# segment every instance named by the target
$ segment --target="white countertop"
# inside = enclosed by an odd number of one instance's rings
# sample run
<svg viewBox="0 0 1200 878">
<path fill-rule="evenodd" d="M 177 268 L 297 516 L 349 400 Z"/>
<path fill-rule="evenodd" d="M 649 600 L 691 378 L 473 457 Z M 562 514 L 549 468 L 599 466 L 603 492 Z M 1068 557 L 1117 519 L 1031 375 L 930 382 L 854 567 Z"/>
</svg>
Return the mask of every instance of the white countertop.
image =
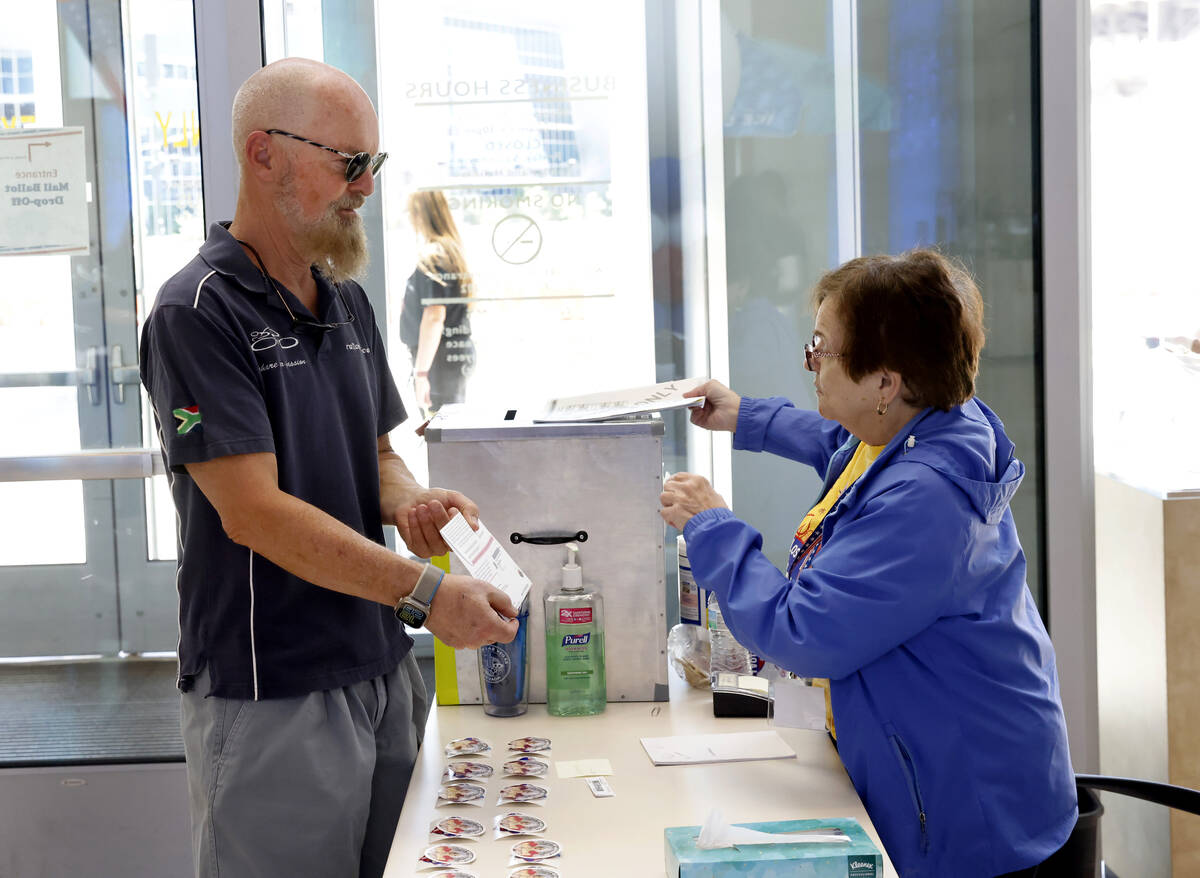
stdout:
<svg viewBox="0 0 1200 878">
<path fill-rule="evenodd" d="M 530 705 L 528 713 L 517 718 L 489 718 L 478 705 L 433 707 L 384 877 L 419 876 L 417 858 L 433 843 L 428 831 L 434 820 L 457 813 L 483 822 L 488 830 L 480 840 L 451 840 L 474 848 L 478 859 L 464 868 L 484 878 L 507 875 L 512 839 L 494 840 L 491 818 L 507 810 L 522 810 L 540 817 L 548 823 L 544 837 L 563 844 L 563 857 L 549 862 L 567 878 L 621 874 L 634 878 L 665 877 L 665 827 L 701 824 L 715 805 L 730 823 L 811 818 L 854 817 L 883 851 L 877 835 L 825 732 L 778 729 L 797 754 L 795 759 L 684 766 L 653 766 L 639 742 L 641 737 L 766 730 L 771 727 L 765 719 L 714 718 L 709 693 L 691 689 L 671 674 L 671 702 L 610 704 L 602 715 L 579 718 L 549 717 L 543 704 Z M 487 757 L 497 774 L 483 781 L 488 793 L 484 804 L 435 807 L 447 741 L 464 736 L 479 736 L 493 746 Z M 510 757 L 507 742 L 522 736 L 547 736 L 553 743 L 545 785 L 551 790 L 546 805 L 496 805 L 500 787 L 521 779 L 501 780 L 501 765 Z M 556 761 L 606 757 L 615 771 L 609 779 L 616 796 L 595 799 L 581 778 L 558 779 Z M 884 876 L 896 878 L 896 871 L 884 855 Z"/>
</svg>

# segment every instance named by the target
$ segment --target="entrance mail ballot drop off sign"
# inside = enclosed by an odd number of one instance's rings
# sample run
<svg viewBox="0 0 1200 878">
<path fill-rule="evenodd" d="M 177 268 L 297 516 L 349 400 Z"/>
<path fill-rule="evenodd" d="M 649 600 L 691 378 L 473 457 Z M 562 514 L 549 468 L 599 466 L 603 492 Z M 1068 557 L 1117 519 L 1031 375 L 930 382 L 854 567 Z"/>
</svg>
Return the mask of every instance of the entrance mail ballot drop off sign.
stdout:
<svg viewBox="0 0 1200 878">
<path fill-rule="evenodd" d="M 0 131 L 0 256 L 43 254 L 84 254 L 88 252 L 89 242 L 85 171 L 85 140 L 83 127 L 53 129 L 20 129 Z"/>
</svg>

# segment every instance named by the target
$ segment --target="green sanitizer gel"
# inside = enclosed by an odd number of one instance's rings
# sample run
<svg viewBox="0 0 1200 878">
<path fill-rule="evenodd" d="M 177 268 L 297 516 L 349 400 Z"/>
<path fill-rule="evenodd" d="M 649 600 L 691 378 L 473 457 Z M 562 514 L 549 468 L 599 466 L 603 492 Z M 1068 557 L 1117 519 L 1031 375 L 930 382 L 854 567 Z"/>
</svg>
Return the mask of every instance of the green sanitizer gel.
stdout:
<svg viewBox="0 0 1200 878">
<path fill-rule="evenodd" d="M 557 716 L 585 716 L 604 712 L 607 702 L 605 673 L 603 599 L 598 592 L 584 590 L 581 566 L 577 562 L 579 547 L 573 543 L 567 543 L 567 560 L 562 569 L 563 582 L 561 592 L 547 594 L 544 599 L 547 667 L 547 706 L 549 714 Z"/>
</svg>

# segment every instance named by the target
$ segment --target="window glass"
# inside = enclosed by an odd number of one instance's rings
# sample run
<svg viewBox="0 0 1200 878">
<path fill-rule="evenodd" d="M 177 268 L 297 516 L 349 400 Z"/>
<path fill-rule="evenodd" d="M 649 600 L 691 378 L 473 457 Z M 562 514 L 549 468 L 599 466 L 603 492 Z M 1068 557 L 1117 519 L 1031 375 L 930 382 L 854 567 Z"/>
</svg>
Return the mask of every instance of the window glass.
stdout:
<svg viewBox="0 0 1200 878">
<path fill-rule="evenodd" d="M 75 323 L 70 276 L 71 257 L 63 255 L 0 256 L 0 270 L 6 281 L 0 285 L 0 375 L 68 374 L 87 364 L 87 356 L 76 352 Z M 85 560 L 83 493 L 80 482 L 0 482 L 0 566 L 81 563 Z M 5 129 L 52 128 L 64 124 L 60 82 L 59 29 L 53 0 L 19 3 L 14 0 L 0 0 L 0 20 L 21 20 L 25 26 L 6 32 L 0 52 L 0 72 L 26 74 L 3 76 L 4 93 L 16 93 L 19 81 L 24 102 L 4 104 L 0 123 Z M 0 431 L 0 456 L 18 456 L 76 451 L 82 449 L 76 385 L 62 386 L 0 386 L 0 422 L 9 427 Z"/>
<path fill-rule="evenodd" d="M 1195 452 L 1195 438 L 1200 430 L 1200 409 L 1192 403 L 1200 393 L 1200 321 L 1192 255 L 1195 248 L 1195 205 L 1200 198 L 1200 175 L 1195 172 L 1195 153 L 1200 140 L 1200 118 L 1183 108 L 1194 106 L 1196 81 L 1200 81 L 1200 3 L 1182 1 L 1094 2 L 1091 20 L 1091 196 L 1094 455 L 1096 470 L 1136 486 L 1163 493 L 1200 488 L 1200 459 Z"/>
<path fill-rule="evenodd" d="M 1028 472 L 1012 507 L 1029 563 L 1030 589 L 1041 595 L 1041 424 L 1034 252 L 1031 22 L 1029 5 L 974 2 L 910 7 L 890 0 L 860 0 L 855 6 L 856 36 L 833 20 L 841 4 L 798 4 L 782 0 L 725 0 L 722 40 L 725 172 L 725 223 L 731 383 L 747 395 L 786 395 L 801 407 L 816 408 L 811 377 L 803 368 L 802 346 L 813 329 L 808 292 L 821 272 L 858 253 L 898 252 L 917 246 L 934 246 L 964 262 L 978 280 L 987 306 L 989 339 L 982 361 L 977 393 L 1002 416 Z M 769 557 L 782 567 L 796 526 L 821 489 L 819 476 L 786 460 L 733 454 L 734 509 L 752 509 Z M 836 90 L 853 81 L 857 115 L 843 117 Z M 843 225 L 857 212 L 856 252 L 844 252 Z M 838 192 L 835 181 L 858 160 L 857 186 Z M 851 125 L 854 149 L 839 148 L 838 133 Z"/>
<path fill-rule="evenodd" d="M 477 364 L 468 384 L 467 400 L 509 408 L 536 407 L 555 396 L 649 383 L 654 379 L 649 249 L 645 58 L 635 46 L 645 28 L 640 4 L 601 5 L 454 2 L 435 4 L 380 4 L 380 29 L 400 41 L 396 51 L 381 55 L 381 105 L 386 147 L 393 153 L 385 190 L 390 291 L 395 298 L 416 265 L 418 245 L 405 203 L 414 190 L 441 190 L 462 236 L 476 302 L 470 317 Z M 393 300 L 388 307 L 394 324 L 403 303 Z M 624 53 L 610 51 L 618 42 L 629 47 Z"/>
<path fill-rule="evenodd" d="M 192 28 L 178 28 L 179 20 L 192 21 L 192 0 L 128 0 L 127 70 L 131 70 L 129 128 L 139 300 L 139 328 L 161 285 L 192 259 L 205 238 L 200 159 L 200 124 L 195 76 L 195 43 Z M 154 561 L 176 558 L 175 512 L 165 476 L 147 480 L 146 495 L 149 558 Z M 160 447 L 148 401 L 143 402 L 143 444 L 154 449 Z"/>
<path fill-rule="evenodd" d="M 803 344 L 811 337 L 813 320 L 807 293 L 821 272 L 837 259 L 831 249 L 836 234 L 836 178 L 833 69 L 829 4 L 798 4 L 783 0 L 727 0 L 722 5 L 722 39 L 725 175 L 725 229 L 730 384 L 738 393 L 753 397 L 786 396 L 801 408 L 816 409 L 811 377 L 803 367 Z M 774 455 L 733 452 L 733 508 L 750 519 L 763 534 L 763 551 L 779 568 L 785 568 L 795 529 L 821 487 L 821 474 Z"/>
<path fill-rule="evenodd" d="M 375 3 L 377 25 L 368 29 L 346 17 L 353 4 L 269 1 L 263 5 L 268 60 L 299 54 L 329 62 L 356 76 L 375 97 L 381 121 L 381 148 L 391 154 L 381 178 L 382 213 L 376 258 L 386 266 L 386 309 L 380 308 L 393 370 L 410 413 L 423 410 L 414 393 L 412 353 L 400 328 L 405 292 L 416 270 L 420 245 L 407 207 L 412 193 L 435 190 L 443 195 L 458 230 L 470 280 L 469 347 L 461 325 L 443 327 L 443 355 L 466 374 L 463 398 L 469 404 L 530 413 L 553 397 L 652 383 L 655 379 L 651 276 L 644 8 L 639 4 L 595 5 L 530 2 Z M 420 479 L 425 477 L 424 456 L 410 430 L 400 429 L 392 439 Z M 374 67 L 374 33 L 388 35 Z M 611 52 L 618 43 L 629 51 Z"/>
<path fill-rule="evenodd" d="M 1035 5 L 984 1 L 912 6 L 890 0 L 861 0 L 858 5 L 862 239 L 864 253 L 897 252 L 917 246 L 933 246 L 963 263 L 976 279 L 984 300 L 987 337 L 976 387 L 978 396 L 999 415 L 1027 471 L 1011 506 L 1027 561 L 1029 586 L 1044 608 L 1042 547 L 1043 535 L 1043 417 L 1041 409 L 1040 324 L 1035 212 L 1032 59 Z"/>
</svg>

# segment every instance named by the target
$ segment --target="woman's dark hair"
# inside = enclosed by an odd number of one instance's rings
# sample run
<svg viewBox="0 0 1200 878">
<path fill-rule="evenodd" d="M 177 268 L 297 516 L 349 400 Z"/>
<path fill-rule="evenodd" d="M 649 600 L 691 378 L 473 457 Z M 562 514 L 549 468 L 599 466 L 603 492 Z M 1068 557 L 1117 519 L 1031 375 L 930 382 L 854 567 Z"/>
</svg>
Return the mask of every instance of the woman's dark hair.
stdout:
<svg viewBox="0 0 1200 878">
<path fill-rule="evenodd" d="M 907 389 L 906 403 L 947 410 L 973 397 L 980 353 L 984 344 L 983 303 L 978 289 L 966 270 L 932 249 L 915 249 L 895 256 L 887 255 L 855 258 L 821 276 L 813 292 L 813 310 L 826 303 L 833 308 L 845 332 L 840 363 L 854 381 L 875 370 L 888 369 L 900 373 Z"/>
</svg>

